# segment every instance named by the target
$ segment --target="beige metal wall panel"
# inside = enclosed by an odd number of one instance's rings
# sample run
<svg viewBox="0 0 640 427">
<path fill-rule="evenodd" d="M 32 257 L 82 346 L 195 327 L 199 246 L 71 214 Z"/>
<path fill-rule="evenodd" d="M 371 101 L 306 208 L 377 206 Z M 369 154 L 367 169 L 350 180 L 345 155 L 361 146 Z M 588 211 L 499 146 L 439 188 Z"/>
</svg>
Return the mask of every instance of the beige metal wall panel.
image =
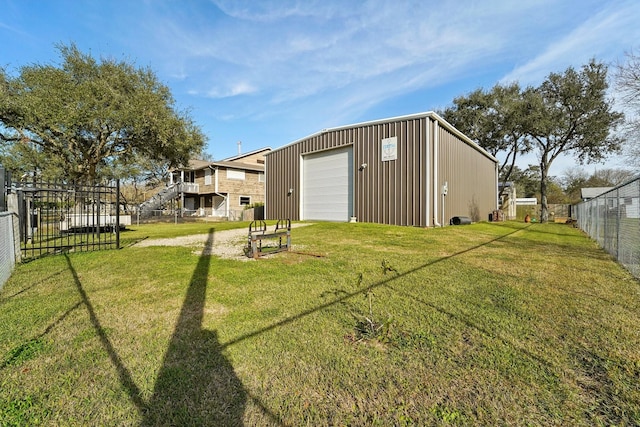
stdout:
<svg viewBox="0 0 640 427">
<path fill-rule="evenodd" d="M 439 208 L 438 217 L 441 223 L 444 216 L 444 224 L 448 224 L 451 218 L 455 216 L 468 216 L 474 221 L 484 220 L 488 218 L 488 214 L 496 208 L 497 200 L 496 173 L 495 162 L 489 158 L 481 155 L 475 147 L 462 141 L 448 129 L 441 126 L 438 129 L 438 177 L 439 187 L 447 181 L 448 191 L 444 203 L 444 215 L 442 213 L 442 203 L 437 204 Z"/>
<path fill-rule="evenodd" d="M 497 197 L 495 159 L 478 147 L 434 113 L 423 113 L 414 115 L 329 129 L 273 151 L 265 156 L 266 165 L 266 215 L 268 219 L 286 218 L 300 220 L 301 164 L 304 155 L 353 144 L 353 203 L 354 215 L 358 221 L 397 225 L 432 226 L 442 221 L 441 184 L 448 180 L 449 193 L 445 199 L 445 226 L 452 216 L 469 216 L 477 220 L 486 219 L 496 205 Z M 382 139 L 396 137 L 396 160 L 383 161 Z"/>
<path fill-rule="evenodd" d="M 354 195 L 356 199 L 354 205 L 354 214 L 359 221 L 398 225 L 427 226 L 426 203 L 424 188 L 426 168 L 426 117 L 420 117 L 386 123 L 374 124 L 361 127 L 358 131 L 354 142 L 355 178 Z M 395 160 L 383 161 L 381 144 L 383 139 L 397 137 L 397 156 Z"/>
<path fill-rule="evenodd" d="M 265 217 L 268 219 L 284 219 L 299 220 L 299 213 L 300 193 L 299 188 L 300 146 L 292 145 L 285 150 L 281 150 L 271 154 L 265 158 L 265 185 Z"/>
</svg>

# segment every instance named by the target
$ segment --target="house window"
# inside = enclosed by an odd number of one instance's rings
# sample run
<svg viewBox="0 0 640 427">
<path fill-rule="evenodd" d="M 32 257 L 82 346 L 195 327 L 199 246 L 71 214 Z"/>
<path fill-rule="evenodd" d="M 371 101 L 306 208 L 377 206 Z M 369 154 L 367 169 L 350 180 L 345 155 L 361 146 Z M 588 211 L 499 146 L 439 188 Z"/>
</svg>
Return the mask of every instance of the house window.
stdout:
<svg viewBox="0 0 640 427">
<path fill-rule="evenodd" d="M 211 185 L 212 181 L 211 176 L 211 169 L 205 169 L 204 173 L 204 184 L 207 185 Z"/>
<path fill-rule="evenodd" d="M 259 174 L 258 172 L 258 182 L 265 182 L 265 178 L 264 173 L 260 172 Z"/>
<path fill-rule="evenodd" d="M 241 180 L 245 180 L 245 171 L 243 170 L 227 169 L 227 179 Z"/>
<path fill-rule="evenodd" d="M 195 171 L 185 171 L 184 176 L 184 182 L 190 183 L 194 183 L 195 181 Z"/>
<path fill-rule="evenodd" d="M 241 206 L 246 205 L 250 205 L 251 203 L 251 197 L 249 196 L 240 196 L 239 199 L 239 205 Z"/>
</svg>

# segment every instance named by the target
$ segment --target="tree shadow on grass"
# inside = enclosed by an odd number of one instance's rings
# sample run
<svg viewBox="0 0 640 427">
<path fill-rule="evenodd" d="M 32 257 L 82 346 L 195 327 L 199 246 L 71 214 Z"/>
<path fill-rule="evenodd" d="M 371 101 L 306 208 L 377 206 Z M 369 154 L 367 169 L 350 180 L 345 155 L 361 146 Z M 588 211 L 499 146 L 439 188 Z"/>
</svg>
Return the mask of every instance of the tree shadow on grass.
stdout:
<svg viewBox="0 0 640 427">
<path fill-rule="evenodd" d="M 11 295 L 5 296 L 0 297 L 0 305 L 1 305 L 18 296 L 30 290 L 39 286 L 44 283 L 48 280 L 53 278 L 65 272 L 62 270 L 57 272 L 53 273 L 46 277 L 41 278 L 41 279 L 18 291 Z"/>
<path fill-rule="evenodd" d="M 131 400 L 136 406 L 139 411 L 143 411 L 145 405 L 139 389 L 135 383 L 129 371 L 123 363 L 108 337 L 100 321 L 76 271 L 72 264 L 68 255 L 64 254 L 68 267 L 71 272 L 74 279 L 74 283 L 81 297 L 80 304 L 84 305 L 88 312 L 92 324 L 101 343 L 108 355 L 112 363 L 116 369 L 121 383 Z"/>
<path fill-rule="evenodd" d="M 202 325 L 206 296 L 207 281 L 211 257 L 203 254 L 199 259 L 190 281 L 184 301 L 171 339 L 155 384 L 153 396 L 148 404 L 142 425 L 207 426 L 226 426 L 243 425 L 243 417 L 247 394 L 229 362 L 223 354 L 216 332 L 202 329 Z M 209 233 L 205 249 L 213 243 L 214 233 L 212 228 Z"/>
<path fill-rule="evenodd" d="M 233 345 L 275 329 L 337 304 L 343 303 L 354 296 L 379 287 L 388 286 L 391 282 L 420 270 L 501 240 L 519 231 L 517 230 L 449 255 L 425 263 L 405 272 L 398 273 L 389 278 L 349 293 L 336 294 L 333 300 L 268 326 L 235 338 L 225 343 L 220 343 L 216 332 L 201 329 L 206 299 L 206 290 L 211 256 L 201 255 L 191 278 L 175 328 L 156 381 L 153 395 L 147 403 L 143 400 L 140 390 L 115 350 L 101 324 L 70 260 L 66 254 L 68 266 L 72 273 L 82 301 L 75 306 L 83 305 L 87 308 L 92 323 L 119 376 L 120 381 L 142 418 L 141 426 L 164 425 L 187 426 L 226 426 L 243 425 L 245 405 L 249 399 L 262 413 L 266 423 L 283 426 L 287 424 L 263 404 L 259 396 L 254 395 L 244 388 L 223 352 Z M 205 248 L 211 246 L 213 239 L 213 229 L 211 229 Z M 537 361 L 538 355 L 529 355 Z"/>
<path fill-rule="evenodd" d="M 225 349 L 248 339 L 250 339 L 288 324 L 292 323 L 315 313 L 336 305 L 342 304 L 349 299 L 357 295 L 362 295 L 381 287 L 385 286 L 400 278 L 408 276 L 423 269 L 427 268 L 481 248 L 502 240 L 522 230 L 517 229 L 508 233 L 487 241 L 459 251 L 449 255 L 441 257 L 418 266 L 404 272 L 397 272 L 388 278 L 372 284 L 360 287 L 356 290 L 351 292 L 341 291 L 336 292 L 332 291 L 336 296 L 333 300 L 304 311 L 262 328 L 245 334 L 222 344 L 222 348 Z M 323 293 L 323 297 L 329 293 Z"/>
<path fill-rule="evenodd" d="M 191 278 L 178 319 L 155 384 L 153 396 L 146 403 L 139 388 L 108 337 L 74 268 L 69 257 L 64 254 L 82 300 L 74 308 L 81 304 L 85 306 L 97 335 L 117 372 L 121 385 L 142 417 L 142 426 L 168 425 L 175 426 L 228 426 L 243 425 L 243 417 L 247 394 L 230 363 L 223 354 L 216 332 L 201 329 L 205 304 L 207 281 L 211 256 L 201 255 Z M 252 398 L 272 420 L 277 420 L 256 398 Z M 213 243 L 213 228 L 209 234 L 206 248 Z"/>
</svg>

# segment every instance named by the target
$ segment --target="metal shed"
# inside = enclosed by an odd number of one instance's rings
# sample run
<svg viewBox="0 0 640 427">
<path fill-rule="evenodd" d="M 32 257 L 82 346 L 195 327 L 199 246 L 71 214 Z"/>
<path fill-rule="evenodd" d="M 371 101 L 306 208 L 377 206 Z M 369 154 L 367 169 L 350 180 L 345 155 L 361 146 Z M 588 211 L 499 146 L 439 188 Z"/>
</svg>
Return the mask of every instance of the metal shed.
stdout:
<svg viewBox="0 0 640 427">
<path fill-rule="evenodd" d="M 497 208 L 498 198 L 497 160 L 434 112 L 427 112 L 327 129 L 272 151 L 265 155 L 265 214 L 268 219 L 287 218 L 293 220 L 357 221 L 410 226 L 436 226 L 448 224 L 453 216 L 465 216 L 477 221 L 485 218 Z"/>
</svg>

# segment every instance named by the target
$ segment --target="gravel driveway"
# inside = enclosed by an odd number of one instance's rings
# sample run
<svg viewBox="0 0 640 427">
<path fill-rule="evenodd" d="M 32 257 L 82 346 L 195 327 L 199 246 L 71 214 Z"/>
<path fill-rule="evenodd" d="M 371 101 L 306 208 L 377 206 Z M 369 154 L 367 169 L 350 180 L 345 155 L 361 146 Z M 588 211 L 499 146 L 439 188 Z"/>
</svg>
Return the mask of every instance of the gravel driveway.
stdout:
<svg viewBox="0 0 640 427">
<path fill-rule="evenodd" d="M 214 255 L 222 258 L 233 259 L 248 261 L 253 259 L 245 256 L 244 249 L 247 244 L 248 232 L 247 228 L 213 231 L 212 243 L 208 244 L 209 234 L 199 234 L 172 238 L 150 239 L 143 240 L 135 244 L 136 247 L 160 246 L 180 246 L 191 247 L 194 249 L 193 253 L 199 255 Z M 312 225 L 310 224 L 291 224 L 292 229 L 301 226 Z M 272 231 L 274 226 L 269 226 L 268 231 Z M 295 246 L 298 250 L 301 247 Z"/>
</svg>

